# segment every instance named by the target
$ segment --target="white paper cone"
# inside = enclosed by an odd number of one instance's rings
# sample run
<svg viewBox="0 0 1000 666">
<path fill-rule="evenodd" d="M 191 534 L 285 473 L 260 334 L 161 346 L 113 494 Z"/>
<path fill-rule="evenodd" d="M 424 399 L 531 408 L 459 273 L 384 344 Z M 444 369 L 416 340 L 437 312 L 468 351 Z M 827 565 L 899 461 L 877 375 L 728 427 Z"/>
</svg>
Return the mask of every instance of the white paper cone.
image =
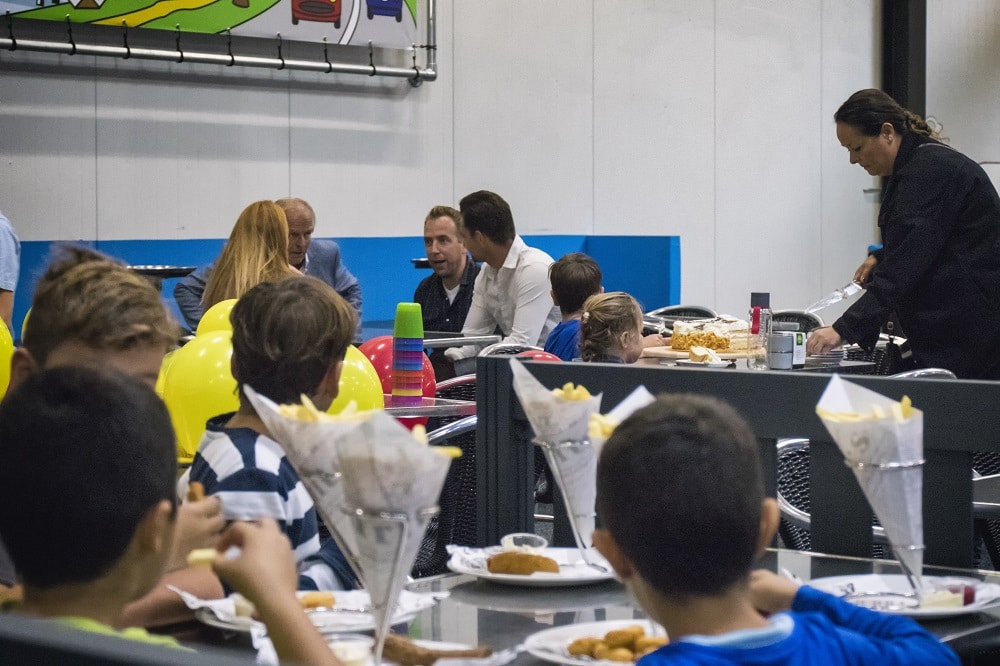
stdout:
<svg viewBox="0 0 1000 666">
<path fill-rule="evenodd" d="M 288 459 L 312 498 L 318 512 L 357 576 L 363 581 L 357 558 L 357 545 L 354 538 L 354 528 L 349 518 L 342 510 L 344 506 L 344 489 L 335 451 L 339 442 L 349 438 L 360 426 L 360 422 L 307 422 L 282 415 L 275 403 L 266 397 L 257 393 L 248 385 L 243 390 L 276 441 L 280 442 Z"/>
<path fill-rule="evenodd" d="M 915 408 L 911 417 L 899 422 L 892 415 L 892 407 L 896 402 L 882 395 L 844 381 L 836 374 L 827 386 L 818 406 L 832 412 L 872 413 L 872 405 L 879 405 L 889 417 L 853 422 L 838 422 L 822 417 L 824 424 L 854 472 L 860 486 L 884 529 L 898 559 L 915 577 L 919 589 L 923 558 L 922 490 L 923 435 L 923 413 Z"/>
<path fill-rule="evenodd" d="M 353 526 L 362 578 L 372 598 L 373 608 L 379 630 L 377 656 L 401 589 L 406 581 L 420 547 L 428 521 L 435 509 L 451 462 L 450 458 L 419 442 L 395 419 L 383 413 L 376 413 L 350 437 L 339 443 L 337 450 L 338 466 L 343 471 L 345 504 Z"/>
<path fill-rule="evenodd" d="M 602 394 L 580 401 L 563 399 L 556 396 L 536 379 L 517 359 L 511 359 L 510 363 L 513 375 L 513 387 L 533 429 L 537 439 L 550 442 L 579 441 L 587 438 L 590 415 L 599 412 Z"/>
<path fill-rule="evenodd" d="M 543 450 L 556 482 L 559 487 L 580 548 L 586 549 L 592 546 L 595 521 L 597 453 L 595 447 L 587 441 L 566 446 L 550 445 L 543 445 Z"/>
</svg>

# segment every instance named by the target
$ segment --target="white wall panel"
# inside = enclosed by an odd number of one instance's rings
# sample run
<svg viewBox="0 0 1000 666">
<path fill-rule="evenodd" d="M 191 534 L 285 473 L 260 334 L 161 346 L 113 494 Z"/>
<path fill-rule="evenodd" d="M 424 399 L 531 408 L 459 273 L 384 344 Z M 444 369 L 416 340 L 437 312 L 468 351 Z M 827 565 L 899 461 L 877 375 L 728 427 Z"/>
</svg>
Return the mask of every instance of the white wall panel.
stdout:
<svg viewBox="0 0 1000 666">
<path fill-rule="evenodd" d="M 1000 161 L 1000 3 L 995 0 L 964 0 L 960 2 L 947 2 L 943 0 L 927 0 L 927 84 L 926 111 L 943 123 L 943 135 L 949 138 L 951 145 L 978 161 Z"/>
<path fill-rule="evenodd" d="M 822 250 L 815 241 L 820 220 L 820 143 L 815 120 L 820 109 L 821 35 L 821 2 L 717 0 L 716 97 L 716 304 L 720 310 L 741 314 L 748 306 L 750 291 L 770 291 L 772 308 L 805 307 L 811 299 L 798 276 L 817 264 Z"/>
<path fill-rule="evenodd" d="M 593 5 L 575 0 L 512 0 L 503 2 L 455 2 L 455 79 L 454 168 L 457 199 L 476 189 L 495 190 L 510 203 L 519 234 L 588 234 L 593 232 Z"/>
<path fill-rule="evenodd" d="M 93 77 L 86 74 L 93 65 L 93 58 L 73 58 L 49 55 L 36 55 L 37 68 L 25 71 L 5 61 L 0 62 L 0 208 L 12 222 L 22 240 L 94 238 L 96 233 L 96 166 L 95 87 Z"/>
<path fill-rule="evenodd" d="M 871 177 L 860 166 L 850 164 L 847 151 L 838 143 L 833 115 L 843 102 L 857 90 L 879 86 L 879 78 L 876 54 L 881 52 L 879 5 L 868 0 L 823 0 L 823 44 L 821 110 L 815 124 L 820 137 L 822 173 L 822 225 L 816 238 L 818 246 L 822 248 L 816 269 L 803 274 L 802 280 L 815 296 L 813 300 L 848 282 L 866 256 L 868 244 L 879 241 L 877 229 L 878 196 L 863 190 L 880 187 L 880 179 Z M 819 313 L 831 324 L 846 307 L 837 306 Z"/>
<path fill-rule="evenodd" d="M 288 84 L 268 81 L 279 72 L 238 72 L 239 78 L 198 75 L 197 69 L 182 78 L 168 72 L 167 65 L 146 62 L 139 71 L 126 76 L 103 76 L 97 82 L 98 216 L 101 239 L 149 238 L 154 239 L 227 237 L 240 211 L 251 201 L 275 197 L 275 192 L 285 192 L 288 181 Z M 137 228 L 137 219 L 142 219 L 141 230 Z"/>
<path fill-rule="evenodd" d="M 682 270 L 682 302 L 714 302 L 714 255 L 715 251 L 714 182 L 715 11 L 713 3 L 693 3 L 682 0 L 620 0 L 595 4 L 594 104 L 594 224 L 596 234 L 673 235 L 681 236 Z"/>
</svg>

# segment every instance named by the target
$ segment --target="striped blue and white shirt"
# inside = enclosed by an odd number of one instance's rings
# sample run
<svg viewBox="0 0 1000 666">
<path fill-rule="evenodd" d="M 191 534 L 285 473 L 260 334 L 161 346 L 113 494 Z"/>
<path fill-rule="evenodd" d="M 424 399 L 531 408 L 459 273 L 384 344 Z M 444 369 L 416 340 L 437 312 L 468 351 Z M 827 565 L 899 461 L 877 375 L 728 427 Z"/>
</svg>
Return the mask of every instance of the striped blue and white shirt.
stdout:
<svg viewBox="0 0 1000 666">
<path fill-rule="evenodd" d="M 353 587 L 353 577 L 344 557 L 332 539 L 320 544 L 316 510 L 309 494 L 278 443 L 250 428 L 225 428 L 233 414 L 224 414 L 210 420 L 191 466 L 178 481 L 178 497 L 185 498 L 190 481 L 198 481 L 204 485 L 205 494 L 219 496 L 226 520 L 253 520 L 265 517 L 274 518 L 291 542 L 299 568 L 300 578 L 299 588 L 305 590 L 333 590 Z"/>
</svg>

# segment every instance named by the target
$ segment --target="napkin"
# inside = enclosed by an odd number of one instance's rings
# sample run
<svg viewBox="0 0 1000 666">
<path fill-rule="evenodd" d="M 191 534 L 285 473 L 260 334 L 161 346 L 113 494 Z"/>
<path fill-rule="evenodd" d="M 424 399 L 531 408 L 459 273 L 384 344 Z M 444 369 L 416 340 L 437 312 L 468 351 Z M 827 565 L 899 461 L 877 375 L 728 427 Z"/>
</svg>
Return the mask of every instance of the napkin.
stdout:
<svg viewBox="0 0 1000 666">
<path fill-rule="evenodd" d="M 510 363 L 513 376 L 513 387 L 533 429 L 537 439 L 548 442 L 581 441 L 587 438 L 588 427 L 590 415 L 598 412 L 601 401 L 600 394 L 585 400 L 569 400 L 558 397 L 537 380 L 517 359 L 511 359 Z"/>
<path fill-rule="evenodd" d="M 312 498 L 318 512 L 357 576 L 363 580 L 357 557 L 357 546 L 351 521 L 343 511 L 344 501 L 342 478 L 335 453 L 339 442 L 352 437 L 358 425 L 357 420 L 325 421 L 315 422 L 305 421 L 283 415 L 276 404 L 268 398 L 255 392 L 251 387 L 245 386 L 243 390 L 276 441 L 281 444 L 289 461 Z"/>
<path fill-rule="evenodd" d="M 923 556 L 922 487 L 923 439 L 923 412 L 913 409 L 904 412 L 896 401 L 875 392 L 845 381 L 835 374 L 828 384 L 817 406 L 817 412 L 857 478 L 860 486 L 883 527 L 898 559 L 912 579 L 916 591 L 920 593 Z"/>
<path fill-rule="evenodd" d="M 430 517 L 434 514 L 452 458 L 414 438 L 413 434 L 387 413 L 377 411 L 368 419 L 357 424 L 348 436 L 341 439 L 335 448 L 337 467 L 343 474 L 344 509 L 351 522 L 362 579 L 371 596 L 377 629 L 376 662 L 380 661 L 382 644 L 389 625 L 390 615 L 419 550 Z"/>
</svg>

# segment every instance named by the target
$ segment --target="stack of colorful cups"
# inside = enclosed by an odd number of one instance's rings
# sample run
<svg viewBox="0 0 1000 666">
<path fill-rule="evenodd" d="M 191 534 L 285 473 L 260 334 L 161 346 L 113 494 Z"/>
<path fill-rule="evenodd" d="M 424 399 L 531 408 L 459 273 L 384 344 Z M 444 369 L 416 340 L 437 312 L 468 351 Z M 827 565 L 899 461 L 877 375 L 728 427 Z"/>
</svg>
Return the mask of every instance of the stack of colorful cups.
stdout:
<svg viewBox="0 0 1000 666">
<path fill-rule="evenodd" d="M 394 402 L 398 404 L 420 404 L 422 400 L 423 365 L 424 361 L 422 313 L 420 303 L 398 303 L 394 325 L 392 378 L 392 394 Z"/>
</svg>

